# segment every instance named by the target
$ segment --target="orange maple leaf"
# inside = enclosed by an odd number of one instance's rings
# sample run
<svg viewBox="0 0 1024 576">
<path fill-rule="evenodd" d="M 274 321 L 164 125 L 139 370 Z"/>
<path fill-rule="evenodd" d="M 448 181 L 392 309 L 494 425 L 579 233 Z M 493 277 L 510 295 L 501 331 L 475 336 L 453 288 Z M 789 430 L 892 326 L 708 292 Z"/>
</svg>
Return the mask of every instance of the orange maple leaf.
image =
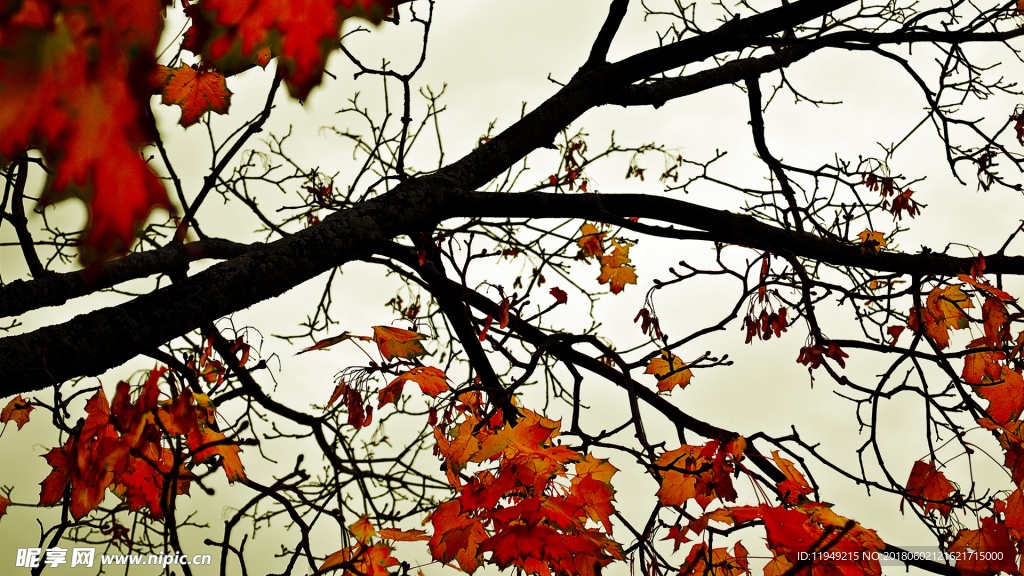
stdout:
<svg viewBox="0 0 1024 576">
<path fill-rule="evenodd" d="M 604 254 L 604 248 L 603 243 L 605 234 L 601 232 L 593 225 L 589 223 L 585 223 L 580 227 L 581 238 L 576 241 L 585 257 L 600 256 Z"/>
<path fill-rule="evenodd" d="M 179 122 L 185 129 L 198 122 L 202 115 L 211 111 L 222 115 L 228 112 L 232 93 L 227 89 L 224 76 L 220 72 L 214 71 L 199 72 L 191 66 L 183 65 L 175 69 L 168 69 L 166 79 L 161 83 L 162 103 L 166 105 L 178 105 L 183 111 Z"/>
<path fill-rule="evenodd" d="M 446 375 L 440 369 L 433 367 L 415 367 L 400 375 L 391 385 L 400 380 L 405 381 L 412 381 L 418 384 L 422 392 L 432 397 L 436 397 L 443 392 L 450 390 Z"/>
<path fill-rule="evenodd" d="M 933 339 L 940 350 L 949 346 L 949 330 L 957 330 L 965 328 L 970 324 L 962 309 L 973 308 L 973 304 L 969 298 L 960 291 L 960 285 L 943 288 L 936 287 L 930 291 L 925 308 L 912 308 L 909 317 L 910 327 L 916 331 L 921 331 L 918 322 L 918 313 L 923 321 L 925 333 Z"/>
<path fill-rule="evenodd" d="M 382 529 L 377 531 L 378 538 L 397 541 L 428 541 L 430 538 L 425 531 L 416 529 L 409 530 L 391 529 Z"/>
<path fill-rule="evenodd" d="M 602 284 L 609 283 L 612 294 L 617 294 L 623 290 L 626 284 L 637 284 L 637 278 L 634 267 L 628 264 L 630 260 L 628 254 L 631 245 L 627 243 L 620 243 L 618 239 L 613 238 L 611 242 L 614 246 L 612 254 L 600 257 L 602 268 L 597 281 Z"/>
<path fill-rule="evenodd" d="M 373 341 L 377 343 L 380 352 L 386 361 L 397 357 L 402 358 L 414 358 L 428 354 L 418 341 L 426 338 L 426 336 L 407 330 L 396 328 L 380 326 L 373 326 L 374 333 Z"/>
<path fill-rule="evenodd" d="M 874 253 L 879 253 L 882 248 L 888 246 L 883 233 L 867 229 L 857 235 L 861 240 L 862 250 Z"/>
<path fill-rule="evenodd" d="M 190 433 L 188 439 L 190 448 L 196 452 L 194 456 L 196 460 L 203 461 L 216 454 L 220 456 L 225 474 L 230 482 L 246 479 L 244 468 L 238 455 L 241 449 L 237 444 L 227 440 L 224 434 L 205 426 L 194 428 L 195 433 Z"/>
<path fill-rule="evenodd" d="M 363 515 L 361 518 L 349 527 L 350 532 L 360 543 L 365 544 L 376 534 L 376 531 L 372 524 L 369 520 L 367 515 Z"/>
<path fill-rule="evenodd" d="M 786 477 L 786 480 L 777 484 L 785 502 L 792 504 L 799 502 L 800 497 L 814 492 L 800 471 L 796 469 L 795 465 L 790 461 L 784 458 L 780 457 L 777 450 L 773 450 L 772 455 L 776 464 Z"/>
<path fill-rule="evenodd" d="M 911 501 L 923 506 L 925 514 L 933 510 L 938 511 L 944 518 L 948 518 L 951 511 L 951 506 L 943 503 L 953 494 L 957 492 L 956 488 L 945 476 L 942 472 L 936 469 L 934 462 L 925 463 L 919 460 L 914 465 L 906 485 L 907 496 Z"/>
<path fill-rule="evenodd" d="M 1010 316 L 1006 307 L 1000 299 L 996 298 L 988 298 L 983 305 L 982 310 L 984 331 L 989 345 L 998 348 L 1005 342 L 1012 340 L 1010 332 Z"/>
<path fill-rule="evenodd" d="M 654 374 L 658 380 L 658 389 L 662 392 L 671 392 L 677 385 L 681 388 L 686 387 L 692 378 L 692 373 L 678 357 L 666 350 L 662 350 L 662 358 L 655 358 L 650 361 L 645 371 L 646 374 Z"/>
<path fill-rule="evenodd" d="M 18 395 L 7 404 L 0 413 L 0 422 L 5 424 L 11 421 L 16 422 L 19 430 L 28 422 L 30 413 L 34 408 L 22 395 Z"/>
<path fill-rule="evenodd" d="M 405 382 L 412 381 L 418 384 L 422 392 L 436 398 L 441 393 L 450 389 L 446 381 L 446 376 L 442 370 L 432 367 L 414 367 L 396 378 L 378 393 L 379 403 L 378 409 L 389 403 L 397 404 L 403 390 Z"/>
</svg>

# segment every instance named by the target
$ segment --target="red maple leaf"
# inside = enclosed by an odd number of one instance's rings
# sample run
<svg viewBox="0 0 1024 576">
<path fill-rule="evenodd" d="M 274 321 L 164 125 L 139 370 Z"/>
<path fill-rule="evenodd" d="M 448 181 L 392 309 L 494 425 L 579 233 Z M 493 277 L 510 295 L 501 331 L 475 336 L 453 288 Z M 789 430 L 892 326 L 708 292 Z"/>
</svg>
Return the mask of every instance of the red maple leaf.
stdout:
<svg viewBox="0 0 1024 576">
<path fill-rule="evenodd" d="M 292 96 L 304 101 L 312 88 L 320 83 L 328 54 L 337 47 L 342 22 L 349 17 L 358 16 L 378 23 L 396 6 L 406 0 L 315 0 L 297 3 L 280 0 L 200 0 L 189 13 L 195 30 L 189 40 L 189 50 L 200 51 L 219 68 L 229 70 L 241 69 L 267 56 L 267 50 L 278 57 L 278 73 L 285 81 Z"/>
<path fill-rule="evenodd" d="M 186 128 L 196 123 L 203 114 L 210 111 L 226 115 L 230 106 L 231 92 L 227 89 L 224 75 L 216 71 L 199 72 L 191 66 L 183 65 L 175 69 L 166 68 L 166 77 L 161 84 L 162 103 L 169 105 L 177 105 L 183 110 L 179 123 Z"/>
<path fill-rule="evenodd" d="M 1017 567 L 1014 562 L 1016 551 L 1007 526 L 990 517 L 981 519 L 981 528 L 974 530 L 961 530 L 953 543 L 948 548 L 949 552 L 957 554 L 956 568 L 964 574 L 972 576 L 986 576 L 1002 572 L 1013 574 L 1017 573 Z"/>
<path fill-rule="evenodd" d="M 104 2 L 47 2 L 28 0 L 20 3 L 20 11 L 0 23 L 0 49 L 7 55 L 0 62 L 0 156 L 13 159 L 34 148 L 42 152 L 50 165 L 51 176 L 41 201 L 44 205 L 74 195 L 89 205 L 89 222 L 81 252 L 82 260 L 90 264 L 127 251 L 135 237 L 135 233 L 155 206 L 169 207 L 165 189 L 140 155 L 139 148 L 152 139 L 153 121 L 148 115 L 148 102 L 152 87 L 150 77 L 155 64 L 154 53 L 163 28 L 161 0 L 112 0 Z"/>
<path fill-rule="evenodd" d="M 916 461 L 906 485 L 907 496 L 911 501 L 923 506 L 925 514 L 933 510 L 937 510 L 941 516 L 948 518 L 952 506 L 942 503 L 957 491 L 956 487 L 948 480 L 942 472 L 936 469 L 934 462 L 926 463 L 922 461 Z"/>
</svg>

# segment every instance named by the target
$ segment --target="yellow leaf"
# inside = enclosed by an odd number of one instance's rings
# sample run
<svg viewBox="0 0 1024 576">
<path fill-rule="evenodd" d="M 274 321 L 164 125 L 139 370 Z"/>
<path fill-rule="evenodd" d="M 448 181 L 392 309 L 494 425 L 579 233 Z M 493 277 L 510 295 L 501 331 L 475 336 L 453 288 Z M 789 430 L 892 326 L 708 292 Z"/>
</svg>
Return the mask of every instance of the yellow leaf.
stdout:
<svg viewBox="0 0 1024 576">
<path fill-rule="evenodd" d="M 866 251 L 871 251 L 875 253 L 878 253 L 882 247 L 886 247 L 887 243 L 883 233 L 866 229 L 858 235 L 862 243 L 862 248 Z"/>
<path fill-rule="evenodd" d="M 649 374 L 653 374 L 659 379 L 658 386 L 659 391 L 664 392 L 670 391 L 677 386 L 684 387 L 689 383 L 692 377 L 692 373 L 680 359 L 669 351 L 662 350 L 662 358 L 654 358 L 648 365 L 645 373 Z"/>
</svg>

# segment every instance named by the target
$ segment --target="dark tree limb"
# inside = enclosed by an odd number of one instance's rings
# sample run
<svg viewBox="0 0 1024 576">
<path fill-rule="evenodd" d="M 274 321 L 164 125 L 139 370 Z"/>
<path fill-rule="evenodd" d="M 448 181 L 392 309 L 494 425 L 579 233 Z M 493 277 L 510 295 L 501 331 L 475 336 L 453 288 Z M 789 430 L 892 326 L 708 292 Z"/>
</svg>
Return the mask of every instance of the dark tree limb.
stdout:
<svg viewBox="0 0 1024 576">
<path fill-rule="evenodd" d="M 65 323 L 0 340 L 0 369 L 5 375 L 0 394 L 6 396 L 38 390 L 73 377 L 98 374 L 214 320 L 276 296 L 338 265 L 369 257 L 377 245 L 396 237 L 430 229 L 448 218 L 479 217 L 577 218 L 618 223 L 631 229 L 652 230 L 651 226 L 635 225 L 624 217 L 629 215 L 709 231 L 713 240 L 771 251 L 789 250 L 796 256 L 834 265 L 905 274 L 952 276 L 969 271 L 974 260 L 937 254 L 867 253 L 858 246 L 772 226 L 748 217 L 668 198 L 637 194 L 601 195 L 572 195 L 541 193 L 505 194 L 446 190 L 425 179 L 412 182 L 347 211 L 336 213 L 318 225 L 277 241 L 250 249 L 247 253 L 188 278 L 124 304 L 79 316 Z M 986 259 L 989 274 L 1024 274 L 1024 256 L 993 256 Z M 672 229 L 665 229 L 663 236 L 671 237 Z"/>
<path fill-rule="evenodd" d="M 587 67 L 594 67 L 606 63 L 607 55 L 612 41 L 628 9 L 629 0 L 612 0 L 609 10 L 609 13 L 596 38 L 587 61 L 584 66 Z"/>
</svg>

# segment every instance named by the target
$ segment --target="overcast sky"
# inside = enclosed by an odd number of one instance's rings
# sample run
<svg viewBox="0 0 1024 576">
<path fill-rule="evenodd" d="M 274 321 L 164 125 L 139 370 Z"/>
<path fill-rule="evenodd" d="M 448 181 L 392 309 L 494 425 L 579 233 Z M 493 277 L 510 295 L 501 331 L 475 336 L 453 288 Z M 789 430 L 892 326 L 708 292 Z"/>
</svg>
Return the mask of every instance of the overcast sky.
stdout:
<svg viewBox="0 0 1024 576">
<path fill-rule="evenodd" d="M 492 120 L 499 131 L 518 119 L 524 102 L 529 111 L 559 88 L 552 80 L 566 82 L 583 62 L 607 11 L 607 3 L 588 0 L 537 1 L 441 0 L 437 5 L 426 65 L 413 84 L 438 91 L 447 83 L 440 121 L 446 164 L 471 151 Z M 796 325 L 781 340 L 744 346 L 738 324 L 676 352 L 685 360 L 709 351 L 735 359 L 734 367 L 698 372 L 689 388 L 672 393 L 673 401 L 695 416 L 742 433 L 788 434 L 791 425 L 844 464 L 856 463 L 854 451 L 861 443 L 852 404 L 838 399 L 824 373 L 812 388 L 804 367 L 794 362 L 806 330 Z M 810 56 L 785 72 L 803 93 L 825 101 L 844 101 L 843 106 L 794 105 L 792 94 L 782 91 L 765 114 L 768 145 L 778 158 L 810 168 L 834 161 L 834 152 L 854 161 L 857 156 L 882 156 L 881 144 L 897 142 L 925 116 L 920 90 L 895 65 L 873 56 L 832 50 Z M 709 160 L 717 149 L 729 151 L 718 175 L 747 183 L 763 182 L 768 170 L 753 155 L 746 96 L 737 86 L 725 86 L 653 109 L 606 107 L 586 113 L 572 128 L 586 131 L 591 152 L 605 148 L 612 132 L 621 145 L 662 144 L 693 160 Z M 901 145 L 891 165 L 909 177 L 927 176 L 914 198 L 928 205 L 898 247 L 914 253 L 923 245 L 940 250 L 948 242 L 962 242 L 992 254 L 1017 225 L 1021 213 L 1021 194 L 1004 191 L 977 192 L 968 170 L 966 189 L 952 179 L 933 129 L 928 124 Z M 335 114 L 355 91 L 374 114 L 381 111 L 379 80 L 351 78 L 355 69 L 336 53 L 328 66 L 335 74 L 301 106 L 279 92 L 276 110 L 262 137 L 294 130 L 289 149 L 298 163 L 344 179 L 357 167 L 350 144 L 320 127 L 363 130 L 353 116 Z M 354 349 L 294 357 L 296 349 L 271 335 L 295 332 L 320 290 L 311 283 L 234 316 L 235 325 L 255 325 L 263 334 L 263 355 L 279 354 L 278 397 L 298 408 L 327 401 L 338 369 L 364 361 Z M 631 252 L 641 280 L 619 295 L 606 297 L 594 312 L 607 337 L 638 344 L 640 332 L 631 322 L 654 278 L 667 278 L 667 268 L 680 259 L 706 259 L 707 253 L 681 251 L 677 245 L 645 239 Z M 912 518 L 899 515 L 899 498 L 867 495 L 816 465 L 823 499 L 836 504 L 835 511 L 878 531 L 883 540 L 901 546 L 932 545 L 929 535 Z M 393 323 L 394 315 L 383 303 L 396 293 L 397 283 L 366 264 L 346 265 L 334 298 L 340 304 L 336 332 L 369 333 L 369 326 Z M 56 435 L 39 412 L 21 434 L 8 427 L 0 442 L 7 465 L 0 466 L 0 485 L 13 485 L 15 502 L 33 502 L 49 468 L 40 456 L 56 443 Z M 664 330 L 679 335 L 714 321 L 735 299 L 729 289 L 707 281 L 657 296 Z M 368 64 L 387 59 L 395 70 L 406 70 L 417 58 L 420 29 L 405 19 L 399 27 L 388 26 L 350 38 L 346 45 Z M 201 125 L 181 132 L 176 109 L 161 108 L 160 126 L 187 189 L 197 189 L 209 164 L 207 135 Z M 896 400 L 885 407 L 882 431 L 893 439 L 885 444 L 895 461 L 906 465 L 893 471 L 903 481 L 913 461 L 924 456 L 920 405 Z M 230 115 L 213 119 L 215 134 L 227 134 L 261 108 L 272 78 L 272 66 L 228 79 L 234 96 Z M 14 563 L 14 550 L 36 544 L 36 516 L 48 527 L 59 511 L 12 508 L 0 524 L 0 566 Z M 620 461 L 618 508 L 629 520 L 644 523 L 658 487 L 627 461 Z M 640 2 L 634 2 L 608 57 L 612 61 L 658 44 L 655 33 L 670 22 L 652 19 L 645 23 Z M 657 179 L 623 181 L 628 158 L 619 156 L 591 169 L 588 175 L 601 193 L 662 192 Z M 101 295 L 25 316 L 17 333 L 124 300 L 120 295 Z M 211 199 L 199 219 L 217 235 L 238 237 L 258 224 Z M 611 384 L 587 381 L 596 388 L 587 420 L 596 428 L 607 419 L 620 420 L 623 397 Z M 686 200 L 738 211 L 745 198 L 707 185 Z M 868 356 L 851 353 L 847 375 L 869 386 L 884 366 Z M 197 491 L 181 507 L 201 506 L 214 524 L 233 494 L 215 483 L 219 497 L 210 500 Z M 559 158 L 551 152 L 531 156 L 524 186 L 531 186 L 553 172 Z M 978 114 L 1000 125 L 1017 102 L 995 97 L 977 108 Z M 857 337 L 847 308 L 844 315 L 825 315 L 824 322 L 831 338 Z M 153 361 L 138 359 L 99 378 L 107 390 Z M 24 268 L 16 249 L 6 249 L 0 262 L 4 282 L 22 276 Z M 997 490 L 1010 483 L 978 458 L 974 478 Z M 437 149 L 425 142 L 410 162 L 424 171 L 437 165 Z M 52 209 L 53 217 L 72 223 L 83 217 L 82 209 L 69 201 Z M 672 444 L 674 430 L 651 414 L 651 434 Z M 748 530 L 745 543 L 751 554 L 766 554 L 756 530 Z M 411 564 L 430 559 L 425 547 L 402 547 Z M 998 63 L 1007 51 L 977 50 L 982 62 Z M 655 175 L 661 171 L 661 159 L 652 155 L 639 161 Z M 258 553 L 270 554 L 278 545 L 263 534 Z M 965 487 L 972 481 L 961 467 L 949 477 Z M 332 535 L 322 535 L 318 552 L 332 553 Z M 183 21 L 174 10 L 166 31 L 175 34 Z M 1020 75 L 1020 62 L 1006 62 L 1002 75 Z M 895 225 L 883 216 L 875 224 L 886 233 Z M 268 190 L 267 205 L 289 202 Z M 11 227 L 0 227 L 0 241 L 13 240 Z M 558 319 L 573 327 L 579 317 L 567 313 Z M 597 272 L 580 264 L 579 275 L 588 279 Z M 422 117 L 425 101 L 417 100 L 412 115 Z M 616 530 L 617 540 L 629 544 L 628 532 Z M 974 440 L 991 448 L 991 439 L 979 434 Z M 208 537 L 219 538 L 222 529 L 215 524 Z M 752 4 L 767 9 L 776 4 L 758 0 Z M 610 574 L 627 574 L 623 564 Z M 516 275 L 505 268 L 494 275 Z M 681 563 L 686 551 L 672 557 Z M 58 574 L 82 573 L 66 568 Z"/>
</svg>

